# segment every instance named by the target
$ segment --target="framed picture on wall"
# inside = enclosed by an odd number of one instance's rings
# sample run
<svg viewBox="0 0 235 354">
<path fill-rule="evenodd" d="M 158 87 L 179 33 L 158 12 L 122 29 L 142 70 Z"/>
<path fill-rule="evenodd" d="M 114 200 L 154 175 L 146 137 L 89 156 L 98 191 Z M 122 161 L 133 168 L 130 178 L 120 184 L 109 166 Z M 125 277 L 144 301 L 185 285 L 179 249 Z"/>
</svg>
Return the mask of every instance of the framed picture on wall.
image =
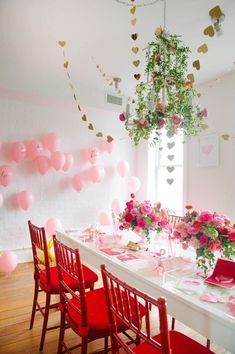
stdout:
<svg viewBox="0 0 235 354">
<path fill-rule="evenodd" d="M 204 167 L 214 166 L 218 166 L 219 164 L 219 139 L 218 134 L 213 133 L 213 134 L 204 135 L 199 138 L 199 166 Z"/>
</svg>

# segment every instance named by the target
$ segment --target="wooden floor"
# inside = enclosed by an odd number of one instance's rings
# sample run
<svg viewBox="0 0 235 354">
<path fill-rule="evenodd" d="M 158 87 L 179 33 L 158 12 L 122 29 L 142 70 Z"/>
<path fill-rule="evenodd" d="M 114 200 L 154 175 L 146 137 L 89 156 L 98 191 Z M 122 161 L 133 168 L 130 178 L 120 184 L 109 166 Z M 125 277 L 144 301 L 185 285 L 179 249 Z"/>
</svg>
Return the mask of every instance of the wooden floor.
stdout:
<svg viewBox="0 0 235 354">
<path fill-rule="evenodd" d="M 0 354 L 35 354 L 39 353 L 39 346 L 42 324 L 42 316 L 37 312 L 33 329 L 29 331 L 29 325 L 34 286 L 33 275 L 33 267 L 31 263 L 19 264 L 13 273 L 9 275 L 0 274 Z M 56 354 L 57 350 L 58 330 L 47 331 L 43 354 Z M 178 322 L 176 328 L 199 341 L 205 343 L 206 339 Z M 70 344 L 76 345 L 79 339 L 73 332 L 68 330 L 66 335 Z M 100 340 L 89 344 L 89 354 L 96 349 L 101 349 L 104 342 Z M 55 310 L 50 317 L 50 324 L 54 324 L 59 323 L 59 311 Z M 220 347 L 212 344 L 211 349 L 217 354 L 231 354 Z M 73 353 L 79 353 L 79 349 L 75 349 Z"/>
</svg>

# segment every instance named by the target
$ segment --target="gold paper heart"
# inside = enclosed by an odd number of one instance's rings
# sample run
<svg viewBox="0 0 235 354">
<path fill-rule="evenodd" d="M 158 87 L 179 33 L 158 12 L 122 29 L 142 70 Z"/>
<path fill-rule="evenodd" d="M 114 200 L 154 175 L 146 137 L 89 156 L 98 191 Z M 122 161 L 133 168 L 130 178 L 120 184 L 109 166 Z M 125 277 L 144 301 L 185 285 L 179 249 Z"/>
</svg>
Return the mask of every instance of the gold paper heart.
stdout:
<svg viewBox="0 0 235 354">
<path fill-rule="evenodd" d="M 135 60 L 134 62 L 133 60 L 133 65 L 136 67 L 138 67 L 140 63 L 140 60 Z"/>
<path fill-rule="evenodd" d="M 135 54 L 137 54 L 139 50 L 139 48 L 137 47 L 132 47 L 132 52 Z"/>
<path fill-rule="evenodd" d="M 103 73 L 102 77 L 105 77 L 106 75 L 107 74 Z"/>
<path fill-rule="evenodd" d="M 206 124 L 202 124 L 202 129 L 204 130 L 208 129 L 208 125 Z"/>
<path fill-rule="evenodd" d="M 103 134 L 100 132 L 99 132 L 95 135 L 98 137 L 103 137 Z"/>
<path fill-rule="evenodd" d="M 137 80 L 139 80 L 141 76 L 140 74 L 134 74 L 134 78 Z"/>
<path fill-rule="evenodd" d="M 200 62 L 201 61 L 197 60 L 193 62 L 193 66 L 196 70 L 200 70 Z"/>
<path fill-rule="evenodd" d="M 223 134 L 222 137 L 225 141 L 228 141 L 230 137 L 230 135 L 228 134 Z"/>
<path fill-rule="evenodd" d="M 168 178 L 167 181 L 167 182 L 170 186 L 174 181 L 174 179 L 172 178 Z"/>
<path fill-rule="evenodd" d="M 94 130 L 94 128 L 92 124 L 90 123 L 89 122 L 88 129 L 90 130 Z"/>
<path fill-rule="evenodd" d="M 175 167 L 173 166 L 167 166 L 167 170 L 170 174 L 171 173 L 175 170 Z"/>
<path fill-rule="evenodd" d="M 208 52 L 208 47 L 206 43 L 203 44 L 196 50 L 200 53 L 204 53 L 204 54 Z"/>
<path fill-rule="evenodd" d="M 74 93 L 73 97 L 75 101 L 77 100 L 76 95 Z"/>
<path fill-rule="evenodd" d="M 137 25 L 136 24 L 137 19 L 135 18 L 131 20 L 131 25 L 133 26 Z"/>
<path fill-rule="evenodd" d="M 131 37 L 133 40 L 137 40 L 138 36 L 138 35 L 139 34 L 135 33 L 131 35 Z"/>
<path fill-rule="evenodd" d="M 87 120 L 87 118 L 85 114 L 82 115 L 82 120 L 86 122 Z"/>
<path fill-rule="evenodd" d="M 63 66 L 65 67 L 63 68 L 68 68 L 68 63 L 69 65 L 68 61 L 66 61 Z"/>
<path fill-rule="evenodd" d="M 171 162 L 173 160 L 175 156 L 173 155 L 167 155 L 167 157 Z"/>
<path fill-rule="evenodd" d="M 201 93 L 197 93 L 197 97 L 200 98 L 201 97 Z"/>
<path fill-rule="evenodd" d="M 188 80 L 189 80 L 193 83 L 195 81 L 194 77 L 195 76 L 191 73 L 187 75 Z"/>
<path fill-rule="evenodd" d="M 136 6 L 132 6 L 134 7 L 131 7 L 130 12 L 133 16 L 134 15 L 136 10 Z"/>
<path fill-rule="evenodd" d="M 81 108 L 79 104 L 78 105 L 77 107 L 80 112 L 81 110 Z"/>
<path fill-rule="evenodd" d="M 206 27 L 203 32 L 205 35 L 210 35 L 208 36 L 213 37 L 215 33 L 214 29 L 212 25 L 211 25 L 207 27 Z"/>
<path fill-rule="evenodd" d="M 66 43 L 65 41 L 59 41 L 58 44 L 59 45 L 62 47 L 63 47 L 67 44 Z"/>
<path fill-rule="evenodd" d="M 209 13 L 209 14 L 211 17 L 220 18 L 223 14 L 219 6 L 216 6 L 210 10 Z"/>
<path fill-rule="evenodd" d="M 67 76 L 70 80 L 70 75 L 67 71 Z"/>
<path fill-rule="evenodd" d="M 175 145 L 175 142 L 171 142 L 167 143 L 167 145 L 168 149 L 172 149 Z"/>
<path fill-rule="evenodd" d="M 99 69 L 99 64 L 98 65 L 97 63 L 96 68 Z"/>
<path fill-rule="evenodd" d="M 108 142 L 112 142 L 114 140 L 111 136 L 107 136 L 107 140 Z"/>
<path fill-rule="evenodd" d="M 69 85 L 72 90 L 74 90 L 74 88 L 72 84 L 70 82 Z"/>
</svg>

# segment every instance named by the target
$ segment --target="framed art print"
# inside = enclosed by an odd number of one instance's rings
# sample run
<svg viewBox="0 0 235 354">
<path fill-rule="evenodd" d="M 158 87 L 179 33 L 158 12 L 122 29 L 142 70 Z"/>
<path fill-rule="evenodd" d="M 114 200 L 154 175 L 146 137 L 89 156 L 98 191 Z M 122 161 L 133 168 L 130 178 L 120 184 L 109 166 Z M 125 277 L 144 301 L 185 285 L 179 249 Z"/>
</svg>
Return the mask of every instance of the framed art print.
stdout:
<svg viewBox="0 0 235 354">
<path fill-rule="evenodd" d="M 207 134 L 209 135 L 201 136 L 199 139 L 199 166 L 203 167 L 212 166 L 218 166 L 219 164 L 219 141 L 218 134 Z"/>
</svg>

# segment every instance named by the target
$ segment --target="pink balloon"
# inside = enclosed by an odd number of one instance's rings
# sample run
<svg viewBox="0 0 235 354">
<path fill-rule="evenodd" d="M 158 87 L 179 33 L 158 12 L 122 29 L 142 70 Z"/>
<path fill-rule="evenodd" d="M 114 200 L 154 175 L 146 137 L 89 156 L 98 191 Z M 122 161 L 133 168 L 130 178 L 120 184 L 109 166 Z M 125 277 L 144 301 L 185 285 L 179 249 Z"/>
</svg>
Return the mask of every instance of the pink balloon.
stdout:
<svg viewBox="0 0 235 354">
<path fill-rule="evenodd" d="M 63 166 L 65 162 L 65 155 L 61 152 L 59 151 L 55 151 L 57 152 L 52 153 L 51 158 L 51 165 L 54 169 L 58 171 L 58 170 L 62 169 Z"/>
<path fill-rule="evenodd" d="M 141 183 L 138 177 L 134 176 L 128 178 L 128 188 L 130 193 L 136 193 L 139 189 L 141 185 Z"/>
<path fill-rule="evenodd" d="M 42 156 L 37 156 L 35 160 L 34 160 L 37 171 L 42 175 L 45 175 L 48 170 L 49 170 L 51 165 L 50 164 L 50 160 L 47 156 L 41 155 Z"/>
<path fill-rule="evenodd" d="M 109 142 L 105 139 L 104 138 L 101 142 L 101 147 L 102 151 L 104 151 L 110 154 L 112 153 L 114 147 L 114 143 L 113 141 Z"/>
<path fill-rule="evenodd" d="M 118 174 L 122 177 L 126 176 L 128 174 L 129 170 L 130 169 L 129 164 L 128 162 L 124 160 L 120 160 L 117 164 L 117 170 Z"/>
<path fill-rule="evenodd" d="M 10 156 L 11 160 L 16 161 L 14 162 L 18 163 L 23 160 L 26 155 L 26 147 L 24 143 L 20 142 L 14 142 L 16 143 L 12 143 L 10 147 Z"/>
<path fill-rule="evenodd" d="M 11 181 L 13 176 L 13 172 L 12 168 L 8 165 L 3 165 L 1 166 L 0 167 L 0 184 L 4 186 L 5 187 L 9 185 Z"/>
<path fill-rule="evenodd" d="M 43 150 L 43 146 L 41 142 L 37 140 L 31 140 L 33 141 L 29 142 L 27 149 L 28 155 L 30 158 L 34 159 L 38 156 L 42 154 Z"/>
<path fill-rule="evenodd" d="M 15 253 L 11 251 L 5 251 L 0 257 L 0 270 L 6 273 L 10 273 L 11 272 L 16 268 L 18 261 L 17 257 Z"/>
<path fill-rule="evenodd" d="M 71 183 L 73 188 L 78 192 L 80 192 L 82 190 L 84 183 L 82 177 L 80 173 L 77 174 L 72 177 Z"/>
<path fill-rule="evenodd" d="M 97 161 L 97 159 L 99 155 L 99 150 L 95 147 L 91 147 L 93 148 L 88 148 L 85 152 L 85 157 L 86 161 L 90 162 L 91 164 L 95 164 Z"/>
<path fill-rule="evenodd" d="M 20 208 L 24 210 L 28 210 L 32 205 L 33 201 L 33 195 L 29 191 L 25 190 L 20 192 L 17 194 L 17 201 Z"/>
<path fill-rule="evenodd" d="M 74 158 L 72 154 L 70 153 L 64 153 L 65 158 L 65 162 L 62 168 L 63 170 L 63 171 L 67 172 L 70 168 L 71 169 L 74 164 Z"/>
<path fill-rule="evenodd" d="M 114 213 L 118 214 L 122 212 L 120 211 L 123 211 L 124 207 L 123 203 L 118 199 L 114 199 L 112 202 L 112 211 L 113 209 Z"/>
<path fill-rule="evenodd" d="M 108 226 L 112 225 L 112 220 L 111 216 L 104 212 L 101 212 L 99 216 L 99 223 L 104 226 Z"/>
<path fill-rule="evenodd" d="M 88 176 L 88 178 L 91 182 L 95 183 L 99 183 L 100 182 L 104 179 L 105 175 L 105 171 L 104 167 L 98 166 L 93 166 L 89 168 L 87 172 Z"/>
<path fill-rule="evenodd" d="M 54 152 L 58 150 L 59 150 L 60 140 L 59 136 L 55 133 L 54 132 L 50 132 L 43 137 L 43 141 L 45 146 L 50 152 Z"/>
<path fill-rule="evenodd" d="M 0 209 L 2 206 L 4 201 L 3 196 L 0 192 Z"/>
<path fill-rule="evenodd" d="M 46 223 L 45 230 L 48 235 L 52 235 L 56 233 L 56 230 L 61 230 L 62 228 L 62 224 L 60 220 L 56 218 L 51 218 L 49 219 L 48 219 Z"/>
</svg>

